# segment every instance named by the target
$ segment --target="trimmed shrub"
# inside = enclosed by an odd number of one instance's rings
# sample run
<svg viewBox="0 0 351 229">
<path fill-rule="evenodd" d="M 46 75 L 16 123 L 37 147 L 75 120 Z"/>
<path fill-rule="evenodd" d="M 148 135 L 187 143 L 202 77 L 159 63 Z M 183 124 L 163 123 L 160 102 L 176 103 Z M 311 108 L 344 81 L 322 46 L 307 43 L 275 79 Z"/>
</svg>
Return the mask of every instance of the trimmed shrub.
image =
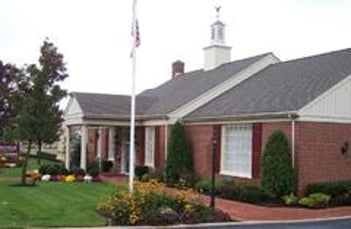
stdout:
<svg viewBox="0 0 351 229">
<path fill-rule="evenodd" d="M 183 126 L 178 120 L 172 128 L 168 148 L 168 154 L 166 164 L 166 182 L 171 185 L 177 183 L 182 174 L 187 174 L 192 172 L 192 168 L 193 164 L 192 157 L 186 138 L 185 131 Z"/>
<path fill-rule="evenodd" d="M 282 130 L 275 130 L 269 137 L 265 146 L 264 152 L 261 164 L 262 171 L 261 178 L 261 186 L 268 192 L 277 197 L 290 194 L 290 193 L 294 192 L 295 186 L 295 176 L 293 167 L 287 138 Z"/>
<path fill-rule="evenodd" d="M 99 175 L 99 163 L 95 161 L 91 162 L 90 162 L 87 167 L 87 174 L 92 175 L 90 176 L 95 177 Z"/>
<path fill-rule="evenodd" d="M 211 189 L 211 180 L 205 179 L 206 180 L 201 180 L 196 183 L 195 186 L 195 190 L 201 193 L 206 193 L 204 194 L 210 193 Z"/>
<path fill-rule="evenodd" d="M 40 166 L 39 171 L 40 174 L 59 175 L 66 175 L 68 172 L 67 168 L 66 170 L 63 163 L 59 163 L 57 164 L 45 164 Z"/>
<path fill-rule="evenodd" d="M 75 176 L 77 177 L 80 176 L 84 177 L 85 175 L 86 174 L 84 169 L 76 167 L 77 168 L 72 168 L 71 173 Z"/>
<path fill-rule="evenodd" d="M 50 174 L 48 173 L 49 171 L 50 165 L 48 164 L 44 164 L 40 166 L 38 171 L 39 173 L 44 175 L 45 174 Z"/>
<path fill-rule="evenodd" d="M 135 167 L 135 176 L 139 178 L 139 180 L 141 179 L 144 174 L 148 174 L 149 172 L 149 167 L 147 167 L 149 166 L 139 165 Z"/>
<path fill-rule="evenodd" d="M 101 162 L 101 166 L 102 172 L 110 172 L 110 171 L 113 166 L 113 162 L 111 161 L 104 160 Z"/>
<path fill-rule="evenodd" d="M 159 182 L 164 182 L 164 173 L 165 173 L 163 169 L 155 168 L 150 171 L 149 172 L 149 177 L 150 179 L 154 179 L 158 181 Z"/>
<path fill-rule="evenodd" d="M 218 190 L 220 196 L 227 199 L 232 199 L 235 192 L 239 187 L 235 184 L 234 180 L 226 178 L 221 178 L 219 177 L 216 181 L 217 190 Z"/>
<path fill-rule="evenodd" d="M 320 193 L 313 193 L 312 195 L 311 193 L 308 197 L 304 197 L 299 200 L 298 203 L 299 204 L 305 207 L 312 208 L 323 208 L 327 207 L 329 202 L 331 198 L 331 196 L 326 194 Z"/>
<path fill-rule="evenodd" d="M 292 206 L 297 205 L 297 204 L 299 200 L 300 199 L 296 196 L 292 194 L 288 195 L 285 195 L 281 197 L 281 198 L 285 205 L 290 206 Z"/>
<path fill-rule="evenodd" d="M 329 202 L 329 206 L 351 206 L 351 196 L 347 195 L 339 195 L 341 196 L 332 197 L 330 201 Z"/>
<path fill-rule="evenodd" d="M 333 197 L 334 197 L 346 194 L 351 188 L 351 181 L 342 181 L 338 182 L 325 182 L 310 184 L 307 187 L 306 192 L 307 194 L 316 193 L 322 193 L 327 194 Z"/>
<path fill-rule="evenodd" d="M 194 187 L 196 191 L 201 192 L 199 193 L 209 194 L 211 191 L 212 186 L 211 179 L 202 179 L 195 183 Z M 220 178 L 216 178 L 215 183 L 215 192 L 219 194 L 221 194 L 227 190 L 225 189 L 233 189 L 234 187 L 234 183 L 231 181 L 226 182 L 224 181 Z M 232 193 L 233 192 L 229 193 L 232 194 Z"/>
<path fill-rule="evenodd" d="M 273 199 L 270 195 L 269 195 L 262 189 L 256 186 L 246 186 L 242 187 L 236 187 L 238 188 L 234 189 L 233 198 L 236 200 L 249 203 L 263 203 L 268 202 Z"/>
</svg>

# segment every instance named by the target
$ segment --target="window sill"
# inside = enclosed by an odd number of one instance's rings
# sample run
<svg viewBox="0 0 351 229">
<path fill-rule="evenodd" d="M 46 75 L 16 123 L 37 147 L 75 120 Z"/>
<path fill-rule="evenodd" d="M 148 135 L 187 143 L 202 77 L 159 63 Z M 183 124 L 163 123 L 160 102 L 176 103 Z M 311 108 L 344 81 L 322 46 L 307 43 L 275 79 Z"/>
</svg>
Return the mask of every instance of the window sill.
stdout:
<svg viewBox="0 0 351 229">
<path fill-rule="evenodd" d="M 220 174 L 221 175 L 234 177 L 241 178 L 252 179 L 252 175 L 250 174 L 251 175 L 243 174 L 239 174 L 227 171 L 220 171 L 219 175 Z"/>
</svg>

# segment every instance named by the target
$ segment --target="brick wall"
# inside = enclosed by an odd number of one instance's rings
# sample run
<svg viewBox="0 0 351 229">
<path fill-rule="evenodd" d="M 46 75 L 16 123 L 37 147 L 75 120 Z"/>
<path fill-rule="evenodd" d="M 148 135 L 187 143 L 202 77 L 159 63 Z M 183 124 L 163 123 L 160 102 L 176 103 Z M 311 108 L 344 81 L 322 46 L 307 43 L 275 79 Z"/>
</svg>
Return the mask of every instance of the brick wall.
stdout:
<svg viewBox="0 0 351 229">
<path fill-rule="evenodd" d="M 145 157 L 145 127 L 136 127 L 135 131 L 137 146 L 135 149 L 136 151 L 136 155 L 135 160 L 137 165 L 144 165 Z"/>
<path fill-rule="evenodd" d="M 351 157 L 341 154 L 341 148 L 345 142 L 351 143 L 351 124 L 312 123 L 310 122 L 299 122 L 296 134 L 298 137 L 296 142 L 298 146 L 297 153 L 297 159 L 299 174 L 298 178 L 299 182 L 299 188 L 300 192 L 303 191 L 305 186 L 310 183 L 325 181 L 332 181 L 351 180 Z"/>
<path fill-rule="evenodd" d="M 193 153 L 193 168 L 196 175 L 202 177 L 210 177 L 211 173 L 211 158 L 212 153 L 211 142 L 211 138 L 213 129 L 213 125 L 196 125 L 192 126 L 186 126 L 185 129 L 189 144 L 191 148 L 191 152 Z"/>
<path fill-rule="evenodd" d="M 341 153 L 341 148 L 345 142 L 351 143 L 351 124 L 324 123 L 310 122 L 296 122 L 295 129 L 295 161 L 297 173 L 298 185 L 298 193 L 301 194 L 304 192 L 306 185 L 317 182 L 332 181 L 351 180 L 351 158 Z M 278 123 L 263 123 L 262 135 L 263 145 L 264 146 L 269 136 L 274 129 L 278 128 L 282 129 L 288 138 L 290 144 L 291 142 L 291 122 L 282 122 Z"/>
<path fill-rule="evenodd" d="M 155 167 L 158 168 L 164 169 L 165 167 L 165 126 L 158 126 L 156 127 L 155 128 Z"/>
<path fill-rule="evenodd" d="M 87 146 L 87 153 L 88 161 L 94 161 L 96 159 L 97 151 L 97 129 L 92 129 L 88 128 Z"/>
<path fill-rule="evenodd" d="M 109 130 L 108 128 L 102 128 L 101 131 L 101 154 L 102 160 L 107 160 L 108 158 L 108 149 L 109 133 L 108 134 Z"/>
</svg>

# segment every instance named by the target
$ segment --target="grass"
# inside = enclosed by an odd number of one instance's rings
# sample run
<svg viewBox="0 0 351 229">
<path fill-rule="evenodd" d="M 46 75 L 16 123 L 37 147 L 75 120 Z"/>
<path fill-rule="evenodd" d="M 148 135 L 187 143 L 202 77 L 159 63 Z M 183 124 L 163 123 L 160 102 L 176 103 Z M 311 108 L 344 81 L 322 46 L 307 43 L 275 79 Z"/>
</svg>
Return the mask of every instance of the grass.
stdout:
<svg viewBox="0 0 351 229">
<path fill-rule="evenodd" d="M 75 183 L 53 182 L 38 182 L 38 186 L 34 187 L 23 187 L 13 186 L 13 182 L 3 181 L 0 184 L 0 228 L 52 227 L 77 226 L 85 227 L 92 226 L 103 226 L 105 222 L 104 218 L 97 214 L 95 210 L 97 204 L 103 200 L 112 192 L 118 188 L 123 188 L 107 183 Z"/>
<path fill-rule="evenodd" d="M 20 178 L 22 170 L 22 167 L 16 167 L 12 168 L 0 168 L 0 178 L 5 177 L 13 177 Z M 28 166 L 27 171 L 30 171 L 35 170 L 39 168 L 39 166 L 37 163 L 37 159 L 33 157 L 30 157 L 28 162 Z M 52 161 L 43 159 L 41 161 L 42 166 L 44 164 L 50 164 L 57 163 L 56 161 Z"/>
</svg>

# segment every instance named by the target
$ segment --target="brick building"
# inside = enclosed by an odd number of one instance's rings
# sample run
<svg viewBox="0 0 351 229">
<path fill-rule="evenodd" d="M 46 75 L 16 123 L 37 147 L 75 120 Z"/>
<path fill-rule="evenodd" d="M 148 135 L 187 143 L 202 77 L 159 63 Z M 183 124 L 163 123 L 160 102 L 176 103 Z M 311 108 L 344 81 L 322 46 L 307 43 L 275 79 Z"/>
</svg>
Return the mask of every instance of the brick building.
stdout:
<svg viewBox="0 0 351 229">
<path fill-rule="evenodd" d="M 216 132 L 217 147 L 216 162 L 218 174 L 225 176 L 229 176 L 244 182 L 257 182 L 260 178 L 260 163 L 265 143 L 268 137 L 274 129 L 279 128 L 283 130 L 289 139 L 293 163 L 298 175 L 298 188 L 301 192 L 307 184 L 322 181 L 351 180 L 351 87 L 351 48 L 288 61 L 281 61 L 271 53 L 263 54 L 239 60 L 232 61 L 230 56 L 231 48 L 225 45 L 225 25 L 217 19 L 211 26 L 211 44 L 204 48 L 204 69 L 188 72 L 184 72 L 184 62 L 177 61 L 172 64 L 172 78 L 158 87 L 147 90 L 137 95 L 136 102 L 136 164 L 144 164 L 154 168 L 164 168 L 167 157 L 167 146 L 171 126 L 179 119 L 183 121 L 194 158 L 194 172 L 200 177 L 209 177 L 211 169 L 211 136 Z M 128 161 L 130 96 L 73 92 L 65 113 L 66 136 L 71 134 L 73 129 L 78 129 L 82 137 L 81 167 L 85 168 L 88 160 L 94 160 L 96 157 L 113 161 L 116 170 L 121 173 L 128 173 Z M 67 144 L 65 165 L 69 166 L 69 145 Z"/>
</svg>

